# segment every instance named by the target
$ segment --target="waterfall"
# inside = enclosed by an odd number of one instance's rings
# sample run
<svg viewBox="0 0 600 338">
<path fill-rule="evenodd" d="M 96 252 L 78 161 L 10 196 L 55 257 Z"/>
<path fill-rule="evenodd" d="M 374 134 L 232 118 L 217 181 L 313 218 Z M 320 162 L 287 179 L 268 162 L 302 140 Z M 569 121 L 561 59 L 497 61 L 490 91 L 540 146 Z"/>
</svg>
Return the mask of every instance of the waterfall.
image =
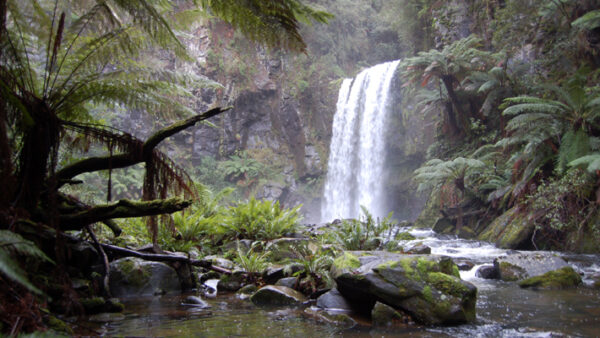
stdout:
<svg viewBox="0 0 600 338">
<path fill-rule="evenodd" d="M 360 205 L 364 206 L 375 216 L 385 216 L 382 198 L 385 150 L 385 138 L 388 113 L 388 97 L 390 86 L 399 60 L 377 65 L 367 69 L 358 74 L 355 79 L 345 79 L 340 89 L 333 122 L 328 169 L 324 191 L 324 197 L 321 209 L 321 220 L 330 221 L 336 218 L 357 218 L 360 213 Z"/>
</svg>

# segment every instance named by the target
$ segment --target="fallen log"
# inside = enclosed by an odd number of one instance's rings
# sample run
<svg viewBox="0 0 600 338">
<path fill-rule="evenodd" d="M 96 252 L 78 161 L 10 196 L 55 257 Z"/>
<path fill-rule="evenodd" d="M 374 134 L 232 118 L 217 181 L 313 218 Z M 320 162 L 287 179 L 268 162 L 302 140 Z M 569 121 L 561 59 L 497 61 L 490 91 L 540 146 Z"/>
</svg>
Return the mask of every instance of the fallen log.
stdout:
<svg viewBox="0 0 600 338">
<path fill-rule="evenodd" d="M 182 256 L 177 255 L 159 254 L 145 253 L 109 244 L 100 244 L 104 249 L 118 254 L 122 256 L 131 257 L 135 257 L 150 261 L 169 262 L 180 262 L 209 269 L 224 274 L 232 274 L 232 271 L 218 266 L 212 265 L 211 261 L 201 260 L 195 260 Z"/>
</svg>

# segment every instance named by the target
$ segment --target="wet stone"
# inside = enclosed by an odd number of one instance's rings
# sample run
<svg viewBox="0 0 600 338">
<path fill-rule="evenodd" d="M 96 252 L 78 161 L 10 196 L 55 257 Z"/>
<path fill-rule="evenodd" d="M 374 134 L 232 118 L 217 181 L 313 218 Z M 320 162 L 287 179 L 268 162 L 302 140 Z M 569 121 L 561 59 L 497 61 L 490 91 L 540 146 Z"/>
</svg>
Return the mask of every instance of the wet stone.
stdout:
<svg viewBox="0 0 600 338">
<path fill-rule="evenodd" d="M 476 276 L 477 277 L 485 279 L 499 279 L 499 275 L 498 271 L 495 266 L 491 265 L 482 265 L 482 266 L 478 268 L 475 274 Z"/>
<path fill-rule="evenodd" d="M 337 289 L 332 289 L 319 297 L 317 300 L 317 307 L 322 308 L 329 309 L 333 309 L 352 310 L 352 307 L 349 301 L 341 295 Z"/>
</svg>

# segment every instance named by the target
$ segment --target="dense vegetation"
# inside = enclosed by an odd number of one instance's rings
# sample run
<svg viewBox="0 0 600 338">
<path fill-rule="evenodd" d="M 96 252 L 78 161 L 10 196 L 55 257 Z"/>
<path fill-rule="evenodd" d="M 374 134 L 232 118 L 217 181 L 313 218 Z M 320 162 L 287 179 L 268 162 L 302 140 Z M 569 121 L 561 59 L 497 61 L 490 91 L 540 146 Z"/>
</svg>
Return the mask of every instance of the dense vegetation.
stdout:
<svg viewBox="0 0 600 338">
<path fill-rule="evenodd" d="M 78 310 L 77 296 L 73 297 L 66 265 L 70 252 L 64 230 L 86 230 L 97 245 L 99 252 L 103 252 L 90 225 L 102 221 L 118 236 L 121 230 L 112 219 L 174 213 L 191 205 L 192 201 L 183 198 L 199 198 L 190 177 L 156 147 L 164 139 L 228 109 L 214 108 L 202 113 L 194 110 L 189 103 L 193 90 L 204 83 L 204 79 L 157 67 L 145 55 L 163 49 L 184 60 L 189 57 L 179 38 L 180 28 L 209 15 L 223 19 L 241 30 L 248 38 L 281 49 L 299 52 L 306 49 L 299 32 L 299 22 L 326 21 L 329 15 L 306 6 L 296 0 L 235 3 L 224 1 L 191 1 L 178 9 L 172 1 L 18 1 L 4 0 L 0 2 L 0 90 L 3 99 L 0 105 L 0 157 L 3 192 L 0 202 L 0 225 L 2 229 L 0 267 L 2 281 L 7 285 L 2 294 L 2 329 L 13 333 L 40 328 L 43 322 L 39 304 L 27 291 L 22 297 L 22 288 L 40 294 L 40 289 L 33 285 L 11 257 L 55 263 L 56 269 L 38 267 L 30 272 L 46 274 L 41 291 L 63 286 L 68 292 L 52 294 L 54 310 L 68 313 Z M 113 109 L 143 110 L 167 119 L 186 118 L 154 133 L 144 141 L 103 123 L 100 112 Z M 89 205 L 61 190 L 63 186 L 85 183 L 74 179 L 78 175 L 98 171 L 108 171 L 107 204 Z M 112 204 L 112 170 L 131 166 L 144 163 L 142 201 L 122 199 Z M 154 249 L 160 251 L 158 243 L 159 228 L 155 217 L 149 217 L 147 222 Z M 43 254 L 36 246 L 48 248 L 53 260 Z M 85 158 L 88 150 L 101 151 Z M 36 243 L 23 239 L 21 235 L 34 238 Z M 109 294 L 105 279 L 104 291 Z"/>
<path fill-rule="evenodd" d="M 544 248 L 596 252 L 600 231 L 600 120 L 600 6 L 594 0 L 516 0 L 471 2 L 427 0 L 309 1 L 313 9 L 298 1 L 91 1 L 0 0 L 0 185 L 0 281 L 6 286 L 0 293 L 2 319 L 1 332 L 12 333 L 42 329 L 55 320 L 48 312 L 76 313 L 82 308 L 70 280 L 83 274 L 69 270 L 70 240 L 90 239 L 102 253 L 100 242 L 132 247 L 152 243 L 153 251 L 181 251 L 203 256 L 217 253 L 233 260 L 253 283 L 265 283 L 260 273 L 272 261 L 284 265 L 297 278 L 296 288 L 308 294 L 331 284 L 328 271 L 336 254 L 343 250 L 367 250 L 398 246 L 394 242 L 410 235 L 396 233 L 392 215 L 377 221 L 365 209 L 360 220 L 345 220 L 325 228 L 301 228 L 299 207 L 285 208 L 278 202 L 253 198 L 266 182 L 285 181 L 282 172 L 293 156 L 264 147 L 246 148 L 243 134 L 229 135 L 238 142 L 232 151 L 220 143 L 214 156 L 205 156 L 199 164 L 177 163 L 169 158 L 186 159 L 188 142 L 170 142 L 167 137 L 189 138 L 184 129 L 226 112 L 228 108 L 203 109 L 199 98 L 205 88 L 221 91 L 226 80 L 243 89 L 254 89 L 258 62 L 243 62 L 243 55 L 251 53 L 285 57 L 289 67 L 283 76 L 283 95 L 297 99 L 306 116 L 304 136 L 325 159 L 329 131 L 324 107 L 342 79 L 363 67 L 401 57 L 405 121 L 415 116 L 436 122 L 436 140 L 427 153 L 428 160 L 414 173 L 420 189 L 431 194 L 430 202 L 418 223 L 433 227 L 442 218 L 453 225 L 444 231 L 475 237 L 482 234 L 497 217 L 526 218 L 534 224 L 525 241 L 514 243 L 515 248 Z M 203 68 L 214 79 L 181 72 L 164 60 L 191 61 L 182 39 L 198 21 L 218 31 L 223 21 L 228 23 L 224 36 L 216 36 Z M 272 257 L 277 239 L 309 230 L 310 241 L 291 249 L 292 257 Z M 320 194 L 323 173 L 307 173 L 298 162 L 294 170 L 307 195 Z M 143 134 L 115 129 L 136 119 L 130 116 L 144 116 Z M 248 43 L 249 39 L 273 48 L 265 52 Z M 108 291 L 106 284 L 94 286 L 93 295 Z M 209 126 L 223 129 L 223 120 Z M 288 56 L 285 51 L 304 52 Z"/>
<path fill-rule="evenodd" d="M 600 105 L 598 43 L 599 39 L 598 4 L 593 1 L 520 1 L 486 2 L 485 15 L 476 16 L 472 26 L 472 35 L 444 43 L 443 48 L 424 51 L 403 61 L 403 74 L 410 84 L 409 91 L 417 94 L 417 114 L 439 114 L 438 141 L 429 150 L 430 161 L 415 173 L 421 189 L 434 189 L 429 208 L 441 208 L 443 214 L 453 220 L 457 231 L 467 224 L 476 233 L 505 211 L 516 207 L 515 218 L 526 216 L 535 224 L 529 241 L 513 244 L 520 247 L 565 249 L 577 251 L 598 251 L 594 244 L 600 233 L 597 223 L 598 185 L 597 170 Z M 476 13 L 478 4 L 468 5 L 467 10 Z M 437 2 L 430 2 L 431 9 Z M 487 27 L 493 27 L 493 35 Z"/>
</svg>

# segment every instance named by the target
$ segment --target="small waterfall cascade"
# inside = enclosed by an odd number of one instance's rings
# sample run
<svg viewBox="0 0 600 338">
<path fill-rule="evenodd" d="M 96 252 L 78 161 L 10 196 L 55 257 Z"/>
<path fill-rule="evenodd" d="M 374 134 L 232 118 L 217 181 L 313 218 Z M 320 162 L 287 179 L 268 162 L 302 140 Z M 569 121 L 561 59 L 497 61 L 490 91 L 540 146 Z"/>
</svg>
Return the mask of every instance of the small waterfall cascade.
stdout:
<svg viewBox="0 0 600 338">
<path fill-rule="evenodd" d="M 321 211 L 321 221 L 331 221 L 336 218 L 359 218 L 361 204 L 366 207 L 373 216 L 382 218 L 384 210 L 382 199 L 385 151 L 385 138 L 388 114 L 388 99 L 390 88 L 395 71 L 400 61 L 393 61 L 374 66 L 359 73 L 355 79 L 345 79 L 340 89 L 333 123 L 327 174 Z"/>
</svg>

